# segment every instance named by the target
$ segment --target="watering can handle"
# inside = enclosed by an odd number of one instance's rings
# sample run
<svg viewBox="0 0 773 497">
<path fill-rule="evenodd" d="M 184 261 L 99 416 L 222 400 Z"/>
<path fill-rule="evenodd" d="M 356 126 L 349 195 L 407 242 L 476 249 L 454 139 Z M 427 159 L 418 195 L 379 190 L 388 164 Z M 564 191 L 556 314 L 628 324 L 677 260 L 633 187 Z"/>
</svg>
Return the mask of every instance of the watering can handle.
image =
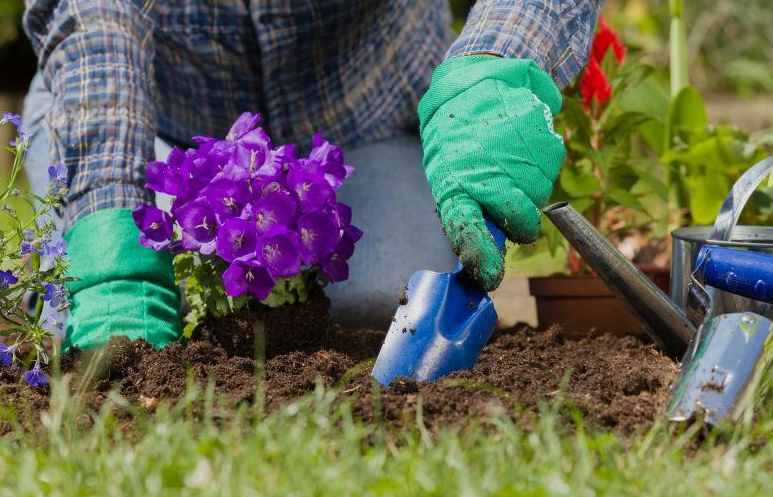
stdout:
<svg viewBox="0 0 773 497">
<path fill-rule="evenodd" d="M 735 183 L 725 199 L 718 215 L 715 220 L 714 227 L 709 238 L 711 240 L 730 241 L 736 224 L 747 202 L 758 185 L 770 174 L 773 169 L 773 156 L 765 159 L 759 162 L 746 171 Z"/>
<path fill-rule="evenodd" d="M 706 245 L 701 248 L 696 261 L 697 278 L 703 282 L 715 288 L 760 301 L 769 303 L 773 303 L 773 255 L 751 251 Z"/>
</svg>

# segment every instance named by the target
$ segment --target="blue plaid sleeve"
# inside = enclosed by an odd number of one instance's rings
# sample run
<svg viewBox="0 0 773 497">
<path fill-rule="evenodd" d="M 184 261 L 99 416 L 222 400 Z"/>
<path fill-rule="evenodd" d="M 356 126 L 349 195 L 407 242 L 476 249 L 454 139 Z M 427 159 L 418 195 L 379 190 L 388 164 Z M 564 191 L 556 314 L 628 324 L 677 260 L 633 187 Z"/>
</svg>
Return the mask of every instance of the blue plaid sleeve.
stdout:
<svg viewBox="0 0 773 497">
<path fill-rule="evenodd" d="M 450 58 L 466 55 L 488 53 L 510 58 L 521 58 L 532 59 L 544 70 L 549 73 L 560 87 L 566 86 L 579 72 L 586 63 L 589 50 L 599 13 L 605 0 L 478 0 L 472 8 L 462 33 L 448 51 L 445 57 Z"/>
<path fill-rule="evenodd" d="M 62 215 L 66 228 L 85 216 L 105 208 L 134 207 L 149 200 L 149 194 L 143 187 L 145 162 L 152 157 L 155 132 L 152 71 L 154 53 L 151 22 L 145 10 L 151 2 L 135 0 L 115 1 L 93 0 L 27 0 L 24 25 L 38 56 L 40 70 L 53 96 L 53 105 L 47 120 L 52 140 L 52 159 L 67 166 L 69 191 L 64 203 Z"/>
</svg>

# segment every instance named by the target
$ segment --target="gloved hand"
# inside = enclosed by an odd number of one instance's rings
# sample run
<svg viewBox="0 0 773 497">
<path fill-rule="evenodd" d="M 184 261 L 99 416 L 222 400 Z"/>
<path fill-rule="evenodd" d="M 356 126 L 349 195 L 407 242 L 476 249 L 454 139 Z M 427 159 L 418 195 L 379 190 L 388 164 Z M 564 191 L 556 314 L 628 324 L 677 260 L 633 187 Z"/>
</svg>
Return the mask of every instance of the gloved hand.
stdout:
<svg viewBox="0 0 773 497">
<path fill-rule="evenodd" d="M 435 70 L 430 87 L 419 104 L 420 131 L 424 149 L 424 168 L 445 230 L 467 271 L 487 290 L 496 289 L 504 274 L 504 254 L 498 250 L 484 223 L 482 211 L 486 212 L 511 240 L 518 243 L 533 242 L 539 234 L 540 209 L 549 198 L 565 154 L 562 138 L 553 131 L 552 118 L 561 108 L 561 96 L 551 77 L 530 60 L 513 60 L 484 55 L 460 57 L 444 62 Z"/>
<path fill-rule="evenodd" d="M 128 209 L 108 209 L 91 214 L 76 223 L 63 237 L 67 240 L 70 263 L 67 276 L 79 279 L 67 284 L 71 300 L 70 316 L 67 321 L 63 352 L 71 346 L 87 348 L 103 345 L 114 335 L 125 335 L 132 339 L 142 338 L 159 348 L 179 338 L 182 332 L 179 314 L 180 294 L 174 279 L 171 254 L 142 247 L 138 242 L 139 231 L 132 218 L 132 211 Z"/>
</svg>

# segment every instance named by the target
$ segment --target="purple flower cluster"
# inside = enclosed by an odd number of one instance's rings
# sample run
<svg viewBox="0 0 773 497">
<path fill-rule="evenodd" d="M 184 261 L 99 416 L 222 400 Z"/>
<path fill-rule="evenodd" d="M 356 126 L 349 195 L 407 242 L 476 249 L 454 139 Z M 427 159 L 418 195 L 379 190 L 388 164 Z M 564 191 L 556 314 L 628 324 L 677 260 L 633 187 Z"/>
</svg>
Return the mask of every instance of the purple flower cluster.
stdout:
<svg viewBox="0 0 773 497">
<path fill-rule="evenodd" d="M 22 121 L 20 115 L 13 113 L 9 111 L 3 111 L 0 120 L 0 126 L 5 124 L 9 122 L 13 124 L 18 127 L 22 126 Z"/>
<path fill-rule="evenodd" d="M 54 242 L 49 238 L 44 237 L 39 240 L 23 240 L 20 245 L 20 255 L 26 255 L 34 253 L 57 257 L 64 257 L 67 253 L 67 241 L 61 240 Z"/>
<path fill-rule="evenodd" d="M 258 126 L 259 114 L 244 113 L 235 122 L 224 141 L 206 136 L 194 138 L 199 148 L 184 150 L 174 148 L 165 162 L 155 160 L 147 165 L 147 188 L 174 196 L 171 214 L 149 205 L 142 205 L 134 211 L 134 219 L 141 232 L 140 244 L 156 249 L 196 251 L 205 255 L 214 254 L 230 264 L 222 276 L 226 292 L 233 297 L 248 293 L 261 301 L 267 298 L 274 287 L 276 278 L 293 277 L 304 267 L 317 267 L 331 283 L 348 279 L 348 261 L 362 232 L 351 224 L 351 207 L 336 201 L 336 191 L 354 169 L 344 164 L 341 149 L 327 141 L 318 133 L 313 137 L 313 147 L 308 157 L 298 158 L 293 145 L 272 146 L 268 135 Z M 178 240 L 175 234 L 175 223 L 182 231 Z"/>
<path fill-rule="evenodd" d="M 6 366 L 10 366 L 14 362 L 15 356 L 15 350 L 18 348 L 15 345 L 10 347 L 4 344 L 0 343 L 0 364 Z"/>
<path fill-rule="evenodd" d="M 23 374 L 23 378 L 31 387 L 35 388 L 48 385 L 49 379 L 45 372 L 42 369 L 39 360 L 36 361 L 32 369 Z M 18 349 L 18 345 L 7 346 L 7 345 L 0 343 L 0 364 L 7 367 L 12 365 L 17 360 L 16 355 L 16 350 Z"/>
<path fill-rule="evenodd" d="M 24 373 L 23 378 L 31 387 L 36 388 L 48 385 L 49 382 L 48 377 L 43 371 L 39 361 L 36 361 L 32 369 Z"/>
<path fill-rule="evenodd" d="M 18 282 L 18 278 L 15 276 L 11 270 L 0 270 L 0 289 L 6 288 Z"/>
</svg>

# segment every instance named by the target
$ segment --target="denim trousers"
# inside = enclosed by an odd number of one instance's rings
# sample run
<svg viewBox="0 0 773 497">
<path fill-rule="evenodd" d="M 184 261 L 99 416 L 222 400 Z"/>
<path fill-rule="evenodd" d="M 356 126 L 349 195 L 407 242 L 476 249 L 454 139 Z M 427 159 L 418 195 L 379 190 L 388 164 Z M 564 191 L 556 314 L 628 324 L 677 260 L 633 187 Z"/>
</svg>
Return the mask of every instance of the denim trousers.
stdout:
<svg viewBox="0 0 773 497">
<path fill-rule="evenodd" d="M 352 206 L 354 222 L 365 234 L 356 245 L 354 254 L 349 261 L 350 278 L 346 281 L 329 285 L 324 289 L 331 301 L 331 309 L 335 318 L 344 325 L 362 327 L 386 327 L 398 304 L 399 295 L 413 272 L 423 269 L 445 272 L 453 270 L 457 260 L 445 235 L 435 211 L 435 205 L 422 168 L 423 153 L 419 137 L 415 132 L 405 131 L 390 139 L 344 150 L 344 160 L 357 169 L 337 192 L 338 200 Z M 47 171 L 50 161 L 50 138 L 44 123 L 51 105 L 51 95 L 38 74 L 33 81 L 24 103 L 23 131 L 33 137 L 28 152 L 26 172 L 33 192 L 40 194 L 45 191 L 49 181 Z M 171 145 L 156 137 L 155 154 L 158 159 L 167 158 Z M 157 198 L 157 202 L 162 209 L 169 199 Z"/>
</svg>

